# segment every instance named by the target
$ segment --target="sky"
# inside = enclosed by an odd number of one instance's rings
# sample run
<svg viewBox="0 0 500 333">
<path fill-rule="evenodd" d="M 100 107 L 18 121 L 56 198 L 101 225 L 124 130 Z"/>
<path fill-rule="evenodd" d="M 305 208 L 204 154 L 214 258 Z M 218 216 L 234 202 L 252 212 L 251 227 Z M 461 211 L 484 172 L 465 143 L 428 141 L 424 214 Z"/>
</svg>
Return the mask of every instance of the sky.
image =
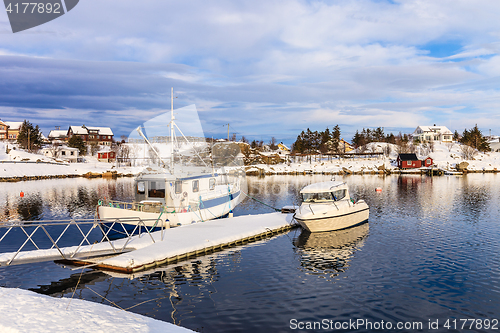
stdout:
<svg viewBox="0 0 500 333">
<path fill-rule="evenodd" d="M 170 110 L 170 90 L 174 88 L 174 109 L 195 104 L 206 137 L 227 137 L 227 123 L 231 134 L 268 142 L 271 136 L 290 145 L 300 132 L 308 128 L 319 131 L 339 125 L 343 136 L 349 142 L 357 129 L 383 127 L 386 133 L 411 133 L 419 125 L 441 125 L 460 132 L 477 124 L 484 134 L 500 135 L 499 109 L 500 105 L 500 1 L 424 0 L 393 1 L 375 0 L 324 1 L 318 0 L 215 0 L 211 1 L 191 0 L 82 0 L 70 12 L 50 22 L 28 30 L 12 33 L 6 12 L 0 10 L 0 119 L 7 121 L 27 121 L 40 126 L 46 136 L 56 125 L 66 130 L 70 125 L 109 126 L 118 138 L 129 133 L 142 123 Z"/>
</svg>

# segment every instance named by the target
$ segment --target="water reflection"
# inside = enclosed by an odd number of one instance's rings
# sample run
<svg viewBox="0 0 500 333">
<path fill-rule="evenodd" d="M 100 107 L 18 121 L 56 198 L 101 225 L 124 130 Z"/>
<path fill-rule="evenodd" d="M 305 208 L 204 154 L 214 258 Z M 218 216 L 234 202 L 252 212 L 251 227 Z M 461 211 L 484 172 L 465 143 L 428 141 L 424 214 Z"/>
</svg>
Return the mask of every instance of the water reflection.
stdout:
<svg viewBox="0 0 500 333">
<path fill-rule="evenodd" d="M 110 276 L 100 271 L 86 271 L 73 274 L 69 278 L 64 278 L 58 281 L 54 281 L 49 284 L 51 285 L 40 285 L 36 288 L 29 288 L 29 290 L 42 294 L 59 297 L 69 294 L 73 293 L 77 289 L 84 289 L 88 285 L 93 285 L 99 282 L 105 281 Z"/>
<path fill-rule="evenodd" d="M 21 198 L 21 199 L 17 206 L 17 212 L 20 220 L 26 221 L 37 220 L 42 219 L 43 215 L 43 201 L 39 193 L 26 198 Z"/>
<path fill-rule="evenodd" d="M 344 272 L 349 266 L 349 262 L 355 251 L 359 250 L 363 245 L 369 231 L 369 225 L 368 222 L 346 229 L 328 232 L 315 233 L 311 233 L 304 229 L 299 236 L 293 241 L 296 247 L 296 251 L 300 256 L 300 265 L 306 271 L 313 274 L 322 275 L 326 274 L 330 277 L 335 277 Z"/>
<path fill-rule="evenodd" d="M 0 183 L 0 221 L 23 220 L 21 221 L 78 218 L 92 218 L 95 213 L 95 208 L 100 198 L 108 197 L 117 200 L 133 198 L 133 181 L 130 177 L 116 180 L 74 178 L 76 179 L 60 179 L 18 182 L 14 183 Z"/>
</svg>

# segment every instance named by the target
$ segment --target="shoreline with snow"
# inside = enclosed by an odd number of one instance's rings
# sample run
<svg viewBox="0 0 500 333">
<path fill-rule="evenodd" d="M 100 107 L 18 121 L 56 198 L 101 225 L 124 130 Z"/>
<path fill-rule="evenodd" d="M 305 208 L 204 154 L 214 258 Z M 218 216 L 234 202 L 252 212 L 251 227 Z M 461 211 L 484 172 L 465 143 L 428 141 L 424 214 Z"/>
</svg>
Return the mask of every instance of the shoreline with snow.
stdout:
<svg viewBox="0 0 500 333">
<path fill-rule="evenodd" d="M 278 175 L 327 174 L 336 175 L 363 174 L 423 174 L 428 172 L 428 168 L 407 169 L 399 169 L 395 162 L 397 155 L 395 146 L 387 143 L 371 143 L 370 152 L 377 153 L 385 152 L 387 155 L 378 155 L 377 157 L 363 156 L 344 158 L 334 158 L 323 155 L 312 155 L 310 162 L 305 156 L 288 157 L 288 163 L 270 164 L 259 164 L 236 167 L 244 169 L 247 175 L 255 176 Z M 100 162 L 89 156 L 87 162 L 81 163 L 66 163 L 46 158 L 38 154 L 34 154 L 18 150 L 11 150 L 8 155 L 0 142 L 0 182 L 11 182 L 58 178 L 69 178 L 80 177 L 93 178 L 100 177 L 105 178 L 134 177 L 143 170 L 144 166 L 126 167 L 118 167 L 114 163 Z M 457 170 L 457 166 L 461 165 L 460 171 L 464 173 L 495 173 L 500 172 L 500 152 L 475 153 L 471 159 L 463 159 L 461 151 L 461 145 L 457 143 L 453 146 L 441 143 L 436 143 L 432 151 L 421 146 L 416 148 L 416 154 L 421 159 L 428 157 L 433 158 L 433 168 L 452 172 Z"/>
<path fill-rule="evenodd" d="M 0 287 L 0 327 L 0 331 L 13 333 L 22 332 L 129 332 L 133 331 L 142 332 L 160 332 L 185 333 L 193 331 L 183 327 L 128 311 L 112 306 L 90 302 L 85 300 L 65 297 L 57 298 L 21 289 Z"/>
</svg>

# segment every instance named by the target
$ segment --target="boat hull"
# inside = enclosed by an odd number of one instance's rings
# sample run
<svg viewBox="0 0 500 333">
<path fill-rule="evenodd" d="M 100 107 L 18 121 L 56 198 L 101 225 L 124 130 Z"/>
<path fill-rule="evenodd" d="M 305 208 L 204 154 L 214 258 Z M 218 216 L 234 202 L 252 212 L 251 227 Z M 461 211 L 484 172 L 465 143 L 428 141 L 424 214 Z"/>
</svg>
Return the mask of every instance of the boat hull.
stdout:
<svg viewBox="0 0 500 333">
<path fill-rule="evenodd" d="M 133 231 L 136 225 L 139 224 L 143 227 L 141 232 L 145 231 L 144 227 L 147 227 L 150 232 L 159 230 L 162 228 L 168 228 L 215 219 L 227 216 L 243 199 L 242 191 L 238 191 L 225 196 L 204 201 L 197 210 L 165 213 L 137 211 L 137 210 L 114 207 L 104 205 L 98 206 L 98 214 L 100 219 L 106 227 L 105 231 L 107 231 L 113 222 L 117 222 L 109 233 L 114 235 L 116 233 L 122 237 L 128 236 L 123 229 L 125 228 L 129 233 Z"/>
<path fill-rule="evenodd" d="M 295 218 L 300 225 L 305 229 L 311 232 L 322 232 L 338 230 L 348 228 L 362 223 L 368 220 L 369 216 L 369 208 L 367 204 L 363 202 L 360 202 L 346 211 L 339 212 L 331 215 L 318 217 L 319 216 L 310 216 L 303 218 L 296 213 Z"/>
</svg>

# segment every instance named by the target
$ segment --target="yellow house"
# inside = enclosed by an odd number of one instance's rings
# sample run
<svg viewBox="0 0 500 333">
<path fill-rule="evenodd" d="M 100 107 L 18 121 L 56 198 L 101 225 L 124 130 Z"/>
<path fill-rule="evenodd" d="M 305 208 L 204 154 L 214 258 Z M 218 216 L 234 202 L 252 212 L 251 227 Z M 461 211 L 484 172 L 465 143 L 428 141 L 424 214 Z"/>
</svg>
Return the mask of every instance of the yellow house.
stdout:
<svg viewBox="0 0 500 333">
<path fill-rule="evenodd" d="M 344 140 L 345 139 L 341 139 L 339 142 L 339 148 L 341 152 L 345 153 L 353 151 L 354 149 L 352 145 Z"/>
<path fill-rule="evenodd" d="M 0 120 L 0 140 L 4 140 L 8 138 L 8 130 L 9 126 L 4 122 Z"/>
<path fill-rule="evenodd" d="M 11 140 L 17 140 L 22 123 L 23 122 L 5 122 L 5 123 L 8 127 L 8 139 Z"/>
</svg>

